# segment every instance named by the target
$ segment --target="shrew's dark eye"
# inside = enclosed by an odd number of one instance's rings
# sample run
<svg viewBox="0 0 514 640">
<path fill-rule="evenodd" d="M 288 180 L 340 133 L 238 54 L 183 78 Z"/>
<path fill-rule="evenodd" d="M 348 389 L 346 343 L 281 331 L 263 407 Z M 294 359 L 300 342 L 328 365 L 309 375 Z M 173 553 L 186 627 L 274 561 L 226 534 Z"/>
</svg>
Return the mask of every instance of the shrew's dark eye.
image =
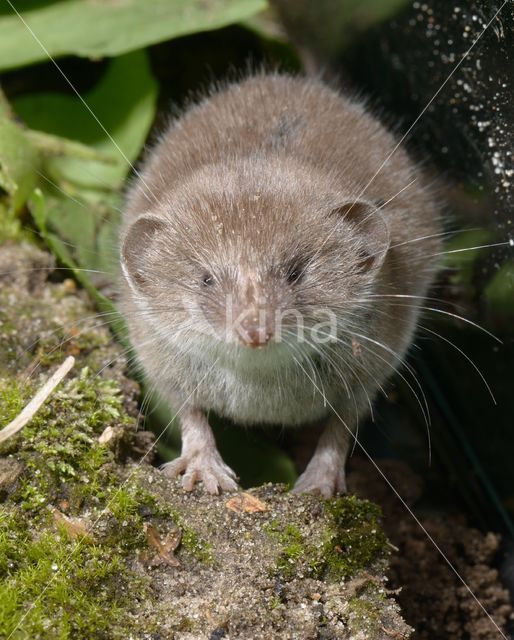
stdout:
<svg viewBox="0 0 514 640">
<path fill-rule="evenodd" d="M 290 284 L 296 284 L 303 278 L 305 269 L 305 265 L 297 262 L 291 264 L 287 270 L 286 275 L 287 282 Z"/>
<path fill-rule="evenodd" d="M 205 274 L 204 274 L 201 281 L 203 286 L 205 287 L 209 287 L 213 285 L 214 283 L 214 279 L 212 275 L 208 273 L 207 273 Z"/>
</svg>

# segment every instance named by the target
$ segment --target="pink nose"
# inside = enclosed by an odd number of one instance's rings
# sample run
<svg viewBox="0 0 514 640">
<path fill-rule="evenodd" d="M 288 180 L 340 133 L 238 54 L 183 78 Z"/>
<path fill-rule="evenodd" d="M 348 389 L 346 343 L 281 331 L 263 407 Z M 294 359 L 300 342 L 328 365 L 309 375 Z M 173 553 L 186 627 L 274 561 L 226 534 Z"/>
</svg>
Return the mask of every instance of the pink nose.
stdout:
<svg viewBox="0 0 514 640">
<path fill-rule="evenodd" d="M 244 330 L 239 337 L 242 342 L 247 346 L 254 347 L 252 348 L 262 347 L 268 344 L 272 337 L 272 333 L 266 329 L 262 329 L 255 327 L 249 327 Z"/>
</svg>

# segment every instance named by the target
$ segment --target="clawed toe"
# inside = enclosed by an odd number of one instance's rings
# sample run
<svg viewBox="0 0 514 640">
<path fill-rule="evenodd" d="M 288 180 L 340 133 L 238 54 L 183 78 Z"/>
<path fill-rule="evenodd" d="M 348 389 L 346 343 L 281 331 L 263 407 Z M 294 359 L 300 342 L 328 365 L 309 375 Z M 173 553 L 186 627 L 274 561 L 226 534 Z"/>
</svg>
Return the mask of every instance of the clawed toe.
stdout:
<svg viewBox="0 0 514 640">
<path fill-rule="evenodd" d="M 331 477 L 332 474 L 312 473 L 307 470 L 298 478 L 291 492 L 298 494 L 301 493 L 311 493 L 326 498 L 330 498 L 337 494 L 347 494 L 346 480 L 344 470 L 338 472 L 335 477 Z"/>
<path fill-rule="evenodd" d="M 166 475 L 173 478 L 184 472 L 187 466 L 187 461 L 184 457 L 179 457 L 175 459 L 160 466 L 160 470 Z"/>
<path fill-rule="evenodd" d="M 223 491 L 234 491 L 238 489 L 237 478 L 233 470 L 220 460 L 208 458 L 180 456 L 180 457 L 160 467 L 167 476 L 175 477 L 183 473 L 182 486 L 185 491 L 192 491 L 196 483 L 201 481 L 206 492 L 210 494 L 216 495 Z"/>
</svg>

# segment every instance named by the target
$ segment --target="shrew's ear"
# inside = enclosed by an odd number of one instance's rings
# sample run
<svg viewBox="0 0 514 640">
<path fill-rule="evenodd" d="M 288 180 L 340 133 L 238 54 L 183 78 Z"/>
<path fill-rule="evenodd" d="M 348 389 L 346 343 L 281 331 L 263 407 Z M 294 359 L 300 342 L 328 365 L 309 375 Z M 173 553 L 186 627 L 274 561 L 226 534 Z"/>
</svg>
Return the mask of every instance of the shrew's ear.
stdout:
<svg viewBox="0 0 514 640">
<path fill-rule="evenodd" d="M 154 248 L 156 236 L 162 232 L 164 226 L 164 222 L 155 216 L 146 215 L 137 219 L 129 228 L 122 240 L 121 249 L 121 264 L 122 270 L 130 286 L 137 292 L 143 292 L 148 284 L 150 275 L 149 270 L 154 261 L 152 254 L 155 250 Z"/>
<path fill-rule="evenodd" d="M 379 268 L 386 256 L 390 243 L 389 228 L 379 206 L 365 200 L 358 200 L 345 202 L 331 212 L 331 216 L 336 216 L 348 221 L 359 235 L 361 240 L 359 250 L 362 257 L 359 265 L 364 272 L 374 268 Z"/>
</svg>

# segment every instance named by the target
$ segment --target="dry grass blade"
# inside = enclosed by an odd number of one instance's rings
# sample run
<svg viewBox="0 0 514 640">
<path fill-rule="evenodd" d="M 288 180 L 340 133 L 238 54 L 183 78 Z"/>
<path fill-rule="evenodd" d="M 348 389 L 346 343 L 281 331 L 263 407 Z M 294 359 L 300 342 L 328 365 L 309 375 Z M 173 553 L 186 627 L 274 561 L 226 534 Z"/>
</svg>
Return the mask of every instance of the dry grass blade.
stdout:
<svg viewBox="0 0 514 640">
<path fill-rule="evenodd" d="M 74 365 L 76 359 L 70 355 L 60 366 L 16 418 L 5 427 L 0 433 L 0 442 L 3 442 L 14 435 L 24 427 L 33 417 Z"/>
</svg>

